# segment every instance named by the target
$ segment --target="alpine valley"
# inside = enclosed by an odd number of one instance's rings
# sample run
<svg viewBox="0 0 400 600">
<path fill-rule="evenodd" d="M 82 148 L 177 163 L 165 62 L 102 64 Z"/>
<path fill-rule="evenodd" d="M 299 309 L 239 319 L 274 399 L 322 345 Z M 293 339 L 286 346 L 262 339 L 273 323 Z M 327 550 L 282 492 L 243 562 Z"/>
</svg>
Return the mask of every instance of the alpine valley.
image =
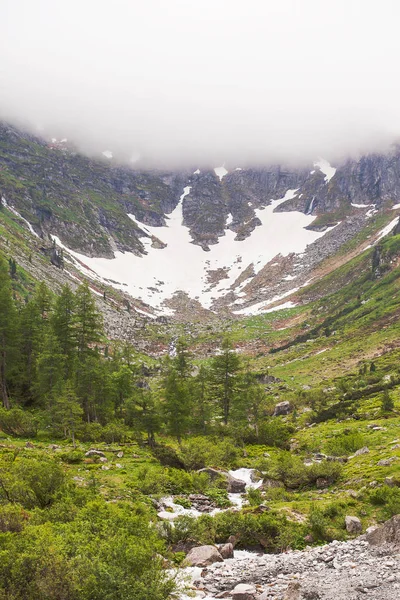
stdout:
<svg viewBox="0 0 400 600">
<path fill-rule="evenodd" d="M 400 499 L 400 148 L 331 164 L 319 156 L 310 165 L 197 165 L 181 170 L 151 170 L 119 162 L 110 149 L 89 157 L 80 153 L 71 140 L 37 137 L 3 121 L 0 125 L 0 588 L 0 600 L 162 600 L 190 598 L 248 600 L 394 600 L 399 597 Z"/>
</svg>

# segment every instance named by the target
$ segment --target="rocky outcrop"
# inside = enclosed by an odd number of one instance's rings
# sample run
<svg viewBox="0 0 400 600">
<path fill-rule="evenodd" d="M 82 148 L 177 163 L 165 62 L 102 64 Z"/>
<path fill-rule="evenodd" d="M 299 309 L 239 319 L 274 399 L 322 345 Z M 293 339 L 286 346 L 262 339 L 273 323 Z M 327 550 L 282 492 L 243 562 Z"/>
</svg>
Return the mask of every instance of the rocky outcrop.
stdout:
<svg viewBox="0 0 400 600">
<path fill-rule="evenodd" d="M 362 530 L 362 526 L 361 522 L 359 518 L 354 516 L 346 516 L 345 519 L 345 523 L 346 529 L 348 533 L 360 533 Z"/>
<path fill-rule="evenodd" d="M 185 558 L 185 563 L 191 566 L 206 567 L 216 562 L 223 562 L 223 559 L 220 553 L 216 547 L 211 545 L 205 545 L 192 548 Z"/>
<path fill-rule="evenodd" d="M 287 415 L 292 411 L 291 406 L 289 401 L 283 401 L 277 404 L 276 405 L 274 411 L 273 416 L 278 416 Z"/>
<path fill-rule="evenodd" d="M 400 515 L 396 515 L 381 526 L 368 531 L 367 530 L 366 538 L 369 543 L 373 546 L 380 546 L 384 544 L 393 544 L 396 548 L 400 548 Z"/>
<path fill-rule="evenodd" d="M 198 469 L 198 473 L 204 473 L 208 474 L 211 480 L 214 481 L 217 479 L 221 479 L 221 483 L 222 483 L 229 493 L 241 493 L 245 492 L 246 484 L 245 482 L 234 477 L 227 472 L 211 468 L 204 468 L 199 470 Z"/>
</svg>

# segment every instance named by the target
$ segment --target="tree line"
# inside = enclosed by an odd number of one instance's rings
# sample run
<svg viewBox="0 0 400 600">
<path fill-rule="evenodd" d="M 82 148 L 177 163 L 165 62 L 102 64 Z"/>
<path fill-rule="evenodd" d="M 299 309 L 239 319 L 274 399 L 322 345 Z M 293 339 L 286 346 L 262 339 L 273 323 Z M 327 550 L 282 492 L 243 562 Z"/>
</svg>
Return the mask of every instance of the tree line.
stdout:
<svg viewBox="0 0 400 600">
<path fill-rule="evenodd" d="M 283 435 L 279 425 L 269 419 L 271 399 L 227 339 L 223 340 L 220 351 L 209 361 L 197 364 L 183 339 L 177 340 L 174 357 L 166 356 L 152 368 L 151 377 L 132 346 L 126 343 L 109 343 L 105 337 L 102 318 L 88 284 L 83 282 L 74 292 L 67 284 L 56 297 L 43 282 L 38 283 L 32 296 L 25 302 L 14 297 L 12 283 L 15 273 L 4 260 L 0 260 L 0 397 L 4 408 L 0 424 L 10 429 L 21 427 L 14 409 L 22 409 L 44 416 L 44 421 L 54 434 L 67 437 L 85 436 L 93 440 L 107 429 L 108 436 L 116 440 L 130 431 L 146 438 L 150 446 L 155 444 L 157 433 L 172 435 L 180 442 L 188 434 L 226 433 L 247 441 L 264 442 L 266 437 Z M 4 414 L 12 408 L 15 416 Z"/>
</svg>

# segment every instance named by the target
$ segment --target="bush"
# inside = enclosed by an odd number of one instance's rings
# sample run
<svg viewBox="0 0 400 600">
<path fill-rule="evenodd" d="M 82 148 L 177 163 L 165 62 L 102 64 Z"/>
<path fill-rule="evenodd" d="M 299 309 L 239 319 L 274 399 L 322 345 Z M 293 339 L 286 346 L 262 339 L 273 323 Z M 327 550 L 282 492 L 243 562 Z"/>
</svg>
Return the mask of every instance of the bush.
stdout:
<svg viewBox="0 0 400 600">
<path fill-rule="evenodd" d="M 76 450 L 75 450 L 67 452 L 63 452 L 59 454 L 58 455 L 63 462 L 70 464 L 75 464 L 80 463 L 84 459 L 84 455 L 83 452 Z"/>
<path fill-rule="evenodd" d="M 326 445 L 326 451 L 330 454 L 336 456 L 341 456 L 348 455 L 352 454 L 365 445 L 365 441 L 363 436 L 357 432 L 351 432 L 347 434 L 343 433 L 335 437 L 328 441 Z"/>
<path fill-rule="evenodd" d="M 258 442 L 265 445 L 272 446 L 284 449 L 288 449 L 290 439 L 294 431 L 293 427 L 287 424 L 280 419 L 275 417 L 275 418 L 269 420 L 262 423 L 259 430 Z"/>
<path fill-rule="evenodd" d="M 270 512 L 258 515 L 250 513 L 225 511 L 212 516 L 204 515 L 196 519 L 186 516 L 178 517 L 174 522 L 174 527 L 166 527 L 170 543 L 176 543 L 182 541 L 192 540 L 200 544 L 224 543 L 230 535 L 234 535 L 238 540 L 238 547 L 244 548 L 262 544 L 267 552 L 275 552 L 284 549 L 288 546 L 301 549 L 305 546 L 303 538 L 306 532 L 305 525 L 289 521 L 284 515 Z"/>
<path fill-rule="evenodd" d="M 377 488 L 368 493 L 369 500 L 373 505 L 378 506 L 384 507 L 384 513 L 385 517 L 389 518 L 397 514 L 400 514 L 400 488 L 392 488 L 386 485 Z"/>
<path fill-rule="evenodd" d="M 98 442 L 103 440 L 104 433 L 103 432 L 103 427 L 97 422 L 93 422 L 91 423 L 87 423 L 83 425 L 82 431 L 79 435 L 79 439 L 86 442 Z"/>
<path fill-rule="evenodd" d="M 0 532 L 3 533 L 11 532 L 12 533 L 16 533 L 21 532 L 28 520 L 29 516 L 21 507 L 13 505 L 6 505 L 2 507 L 0 513 Z"/>
<path fill-rule="evenodd" d="M 260 490 L 256 488 L 250 488 L 247 492 L 247 499 L 251 507 L 252 506 L 258 506 L 262 503 L 263 499 L 262 494 Z"/>
<path fill-rule="evenodd" d="M 129 429 L 125 425 L 121 423 L 114 422 L 110 423 L 103 428 L 103 437 L 104 441 L 110 444 L 113 443 L 124 443 L 129 436 Z"/>
<path fill-rule="evenodd" d="M 210 500 L 212 500 L 218 508 L 227 508 L 231 506 L 231 503 L 229 499 L 227 491 L 222 489 L 208 489 L 206 493 Z"/>
<path fill-rule="evenodd" d="M 240 455 L 240 451 L 230 439 L 219 440 L 202 437 L 196 437 L 190 439 L 182 444 L 180 454 L 186 468 L 190 470 L 197 470 L 209 466 L 231 468 L 236 467 Z"/>
<path fill-rule="evenodd" d="M 191 503 L 189 499 L 185 497 L 175 497 L 174 499 L 174 503 L 179 505 L 186 509 L 190 509 L 191 507 Z"/>
<path fill-rule="evenodd" d="M 12 463 L 4 467 L 1 472 L 1 480 L 0 497 L 9 502 L 17 502 L 26 508 L 33 508 L 35 507 L 44 508 L 52 504 L 64 483 L 64 474 L 59 464 L 54 461 L 18 459 Z"/>
<path fill-rule="evenodd" d="M 315 485 L 318 479 L 325 479 L 330 484 L 336 482 L 342 473 L 342 464 L 335 462 L 330 462 L 326 461 L 319 463 L 315 463 L 310 466 L 306 466 L 299 457 L 293 455 L 287 452 L 282 452 L 279 456 L 276 464 L 271 466 L 271 476 L 283 482 L 285 486 L 291 489 L 297 489 L 306 488 Z"/>
<path fill-rule="evenodd" d="M 0 412 L 0 429 L 8 435 L 23 437 L 33 438 L 37 435 L 38 427 L 38 421 L 29 413 L 18 408 L 7 410 L 1 407 Z"/>
<path fill-rule="evenodd" d="M 171 494 L 175 495 L 191 493 L 195 491 L 192 475 L 180 469 L 166 468 L 162 468 L 158 466 L 143 465 L 134 472 L 135 478 L 131 481 L 130 486 L 139 490 L 145 494 Z"/>
<path fill-rule="evenodd" d="M 388 390 L 386 389 L 385 389 L 382 395 L 381 402 L 382 411 L 387 412 L 391 412 L 394 408 L 394 402 Z"/>
<path fill-rule="evenodd" d="M 160 446 L 153 447 L 152 452 L 153 456 L 164 466 L 172 467 L 178 469 L 184 469 L 185 465 L 178 455 L 176 451 L 172 448 L 168 446 Z"/>
<path fill-rule="evenodd" d="M 325 517 L 322 511 L 317 507 L 312 507 L 309 517 L 309 525 L 314 539 L 322 541 L 327 539 L 327 522 Z"/>
</svg>

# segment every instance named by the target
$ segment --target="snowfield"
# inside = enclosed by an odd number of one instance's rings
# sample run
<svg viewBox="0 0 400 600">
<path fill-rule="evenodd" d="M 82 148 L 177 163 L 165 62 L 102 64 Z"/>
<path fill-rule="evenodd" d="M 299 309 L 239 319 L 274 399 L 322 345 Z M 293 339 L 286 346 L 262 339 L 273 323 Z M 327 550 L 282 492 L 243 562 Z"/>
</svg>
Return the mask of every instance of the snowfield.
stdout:
<svg viewBox="0 0 400 600">
<path fill-rule="evenodd" d="M 145 225 L 136 219 L 133 215 L 129 215 L 148 237 L 141 238 L 147 254 L 142 256 L 117 251 L 113 259 L 87 257 L 65 247 L 57 237 L 53 236 L 57 243 L 79 262 L 78 267 L 93 278 L 104 280 L 112 280 L 112 285 L 127 292 L 165 314 L 170 311 L 163 305 L 164 300 L 170 298 L 178 291 L 186 292 L 190 298 L 198 299 L 205 308 L 212 308 L 213 301 L 228 293 L 239 275 L 252 263 L 255 273 L 278 254 L 284 256 L 293 252 L 301 254 L 307 246 L 327 232 L 318 232 L 305 229 L 316 217 L 298 212 L 274 212 L 275 208 L 285 201 L 295 197 L 297 190 L 288 190 L 283 198 L 273 201 L 266 207 L 255 211 L 262 224 L 256 228 L 249 237 L 242 241 L 234 241 L 236 234 L 228 229 L 217 245 L 212 245 L 209 252 L 205 252 L 198 246 L 193 244 L 189 229 L 182 224 L 182 202 L 191 189 L 188 185 L 184 190 L 177 206 L 168 217 L 166 226 L 160 227 Z M 228 277 L 214 286 L 208 282 L 208 270 L 224 269 Z M 155 236 L 167 245 L 164 249 L 153 248 L 151 236 Z M 248 280 L 235 288 L 237 294 L 246 284 Z"/>
</svg>

